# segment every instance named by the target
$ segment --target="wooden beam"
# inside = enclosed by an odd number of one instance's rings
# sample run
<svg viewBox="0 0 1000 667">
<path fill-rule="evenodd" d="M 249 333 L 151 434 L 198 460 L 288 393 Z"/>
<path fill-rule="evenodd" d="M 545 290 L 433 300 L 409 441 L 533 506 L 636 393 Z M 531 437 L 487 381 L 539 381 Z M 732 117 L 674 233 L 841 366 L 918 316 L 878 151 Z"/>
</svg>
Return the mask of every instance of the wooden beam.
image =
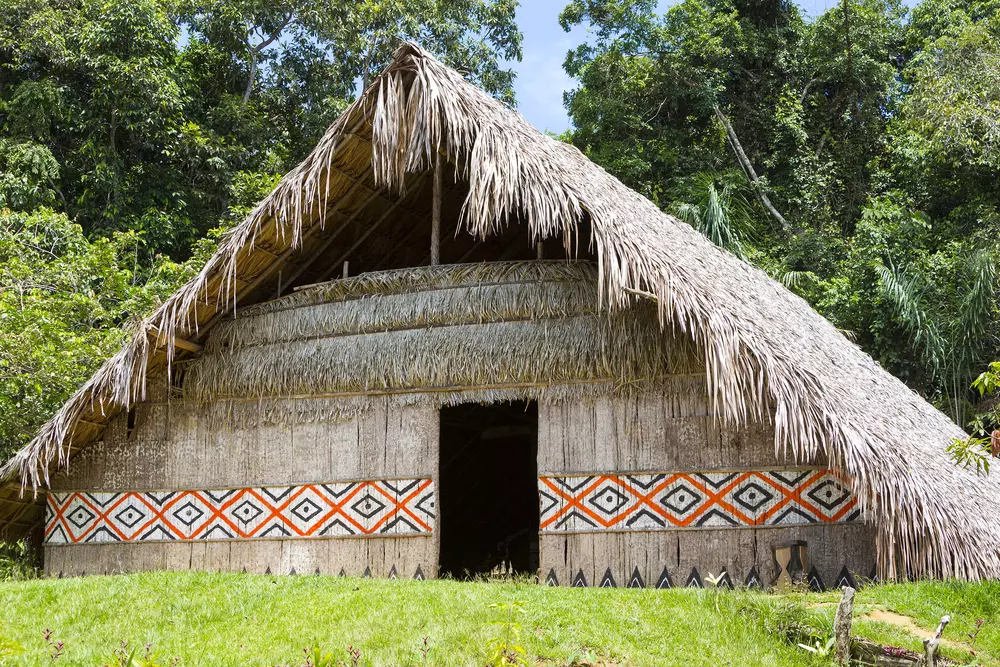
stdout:
<svg viewBox="0 0 1000 667">
<path fill-rule="evenodd" d="M 364 200 L 355 210 L 333 233 L 328 236 L 312 254 L 292 275 L 285 283 L 287 285 L 293 285 L 295 281 L 321 256 L 348 226 L 356 219 L 368 204 L 376 198 L 377 193 L 371 195 Z"/>
<path fill-rule="evenodd" d="M 851 631 L 854 605 L 855 589 L 849 586 L 844 586 L 842 590 L 842 597 L 835 614 L 834 628 L 835 644 L 835 657 L 838 664 L 845 666 L 849 665 L 851 657 Z"/>
<path fill-rule="evenodd" d="M 359 238 L 326 269 L 317 282 L 324 282 L 339 268 L 342 262 L 350 256 L 394 211 L 396 207 L 394 206 L 385 212 L 380 218 L 370 225 L 363 235 Z M 413 185 L 414 190 L 422 183 L 426 173 L 425 171 Z"/>
<path fill-rule="evenodd" d="M 42 504 L 35 500 L 24 500 L 23 498 L 15 496 L 7 496 L 9 497 L 0 498 L 0 503 L 10 503 L 20 505 L 24 505 L 35 506 L 33 505 L 41 506 Z M 18 488 L 18 494 L 19 492 L 19 486 Z"/>
<path fill-rule="evenodd" d="M 379 265 L 389 265 L 389 260 L 396 254 L 395 250 L 403 249 L 406 244 L 412 239 L 416 231 L 421 228 L 415 227 L 404 238 L 401 242 L 397 243 L 397 248 L 391 250 L 379 261 Z M 429 264 L 431 255 L 427 254 L 423 258 L 416 266 L 421 266 Z M 455 190 L 450 187 L 442 187 L 442 202 L 443 200 L 443 194 L 447 194 L 451 195 Z"/>
<path fill-rule="evenodd" d="M 440 264 L 440 249 L 441 244 L 440 237 L 441 215 L 442 195 L 441 197 L 442 179 L 442 166 L 440 153 L 436 153 L 434 166 L 432 196 L 432 215 L 431 246 L 430 250 L 431 256 L 431 265 L 436 266 Z"/>
<path fill-rule="evenodd" d="M 417 220 L 423 219 L 421 215 L 407 207 L 400 206 L 397 201 L 389 197 L 386 192 L 360 180 L 366 174 L 368 169 L 356 178 L 343 171 L 339 170 L 335 167 L 330 167 L 336 171 L 353 184 L 359 186 L 391 206 L 395 206 L 401 211 Z"/>
<path fill-rule="evenodd" d="M 196 353 L 201 353 L 205 348 L 201 345 L 173 335 L 172 339 L 174 346 L 181 349 Z M 153 327 L 147 332 L 155 338 L 157 342 L 165 338 L 157 328 Z"/>
<path fill-rule="evenodd" d="M 467 252 L 462 255 L 456 263 L 459 264 L 464 263 L 466 259 L 482 245 L 483 241 L 479 239 L 476 239 L 473 245 Z"/>
<path fill-rule="evenodd" d="M 233 304 L 237 303 L 251 293 L 266 280 L 272 276 L 287 258 L 299 248 L 290 245 L 286 250 L 281 253 L 274 261 L 241 289 L 236 294 L 232 299 L 227 300 L 225 307 L 221 309 L 204 324 L 199 327 L 197 338 L 202 339 L 217 321 L 228 314 L 233 308 Z M 315 224 L 303 235 L 303 239 L 308 238 L 320 225 Z"/>
</svg>

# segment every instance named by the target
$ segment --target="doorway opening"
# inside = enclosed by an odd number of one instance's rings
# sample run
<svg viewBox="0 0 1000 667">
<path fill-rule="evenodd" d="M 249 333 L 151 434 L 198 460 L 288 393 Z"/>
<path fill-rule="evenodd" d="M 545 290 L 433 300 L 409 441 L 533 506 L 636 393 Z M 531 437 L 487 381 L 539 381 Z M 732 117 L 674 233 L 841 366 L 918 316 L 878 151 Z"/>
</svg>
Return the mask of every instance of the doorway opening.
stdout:
<svg viewBox="0 0 1000 667">
<path fill-rule="evenodd" d="M 442 408 L 440 418 L 440 467 L 437 505 L 439 513 L 440 547 L 439 559 L 441 575 L 461 579 L 499 572 L 518 574 L 536 573 L 538 565 L 539 506 L 537 484 L 537 447 L 538 411 L 535 402 L 520 401 L 491 405 L 467 404 Z"/>
</svg>

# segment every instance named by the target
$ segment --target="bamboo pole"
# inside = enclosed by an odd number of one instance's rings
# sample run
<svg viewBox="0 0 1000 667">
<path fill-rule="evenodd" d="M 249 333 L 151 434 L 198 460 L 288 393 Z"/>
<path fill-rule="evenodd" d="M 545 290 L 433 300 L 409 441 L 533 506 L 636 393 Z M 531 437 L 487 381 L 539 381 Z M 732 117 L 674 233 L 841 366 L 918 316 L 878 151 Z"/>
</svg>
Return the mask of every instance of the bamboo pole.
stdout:
<svg viewBox="0 0 1000 667">
<path fill-rule="evenodd" d="M 440 237 L 441 209 L 442 197 L 441 193 L 442 187 L 442 170 L 440 153 L 437 153 L 434 166 L 433 185 L 431 245 L 431 265 L 436 266 L 440 264 Z"/>
</svg>

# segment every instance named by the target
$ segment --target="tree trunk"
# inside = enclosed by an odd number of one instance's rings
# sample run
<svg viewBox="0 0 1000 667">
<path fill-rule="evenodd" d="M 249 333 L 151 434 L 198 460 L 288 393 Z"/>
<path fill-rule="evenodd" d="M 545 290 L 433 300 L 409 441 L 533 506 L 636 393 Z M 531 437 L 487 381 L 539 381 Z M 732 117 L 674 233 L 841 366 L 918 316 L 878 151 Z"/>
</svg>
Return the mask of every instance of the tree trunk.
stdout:
<svg viewBox="0 0 1000 667">
<path fill-rule="evenodd" d="M 257 69 L 258 53 L 259 53 L 256 49 L 251 52 L 250 61 L 249 73 L 247 82 L 243 96 L 243 102 L 245 105 L 248 101 L 253 89 L 255 81 Z"/>
<path fill-rule="evenodd" d="M 727 136 L 737 158 L 750 181 L 757 196 L 761 202 L 779 224 L 783 230 L 788 231 L 788 223 L 772 204 L 763 187 L 732 126 L 719 107 L 715 105 L 714 112 L 726 130 Z"/>
</svg>

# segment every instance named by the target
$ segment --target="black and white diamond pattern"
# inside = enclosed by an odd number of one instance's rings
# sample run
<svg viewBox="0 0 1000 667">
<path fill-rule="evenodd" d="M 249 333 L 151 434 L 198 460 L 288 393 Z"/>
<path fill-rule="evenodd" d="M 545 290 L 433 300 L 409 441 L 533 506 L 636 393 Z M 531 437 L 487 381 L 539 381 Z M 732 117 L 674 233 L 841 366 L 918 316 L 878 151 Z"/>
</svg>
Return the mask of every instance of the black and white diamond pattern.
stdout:
<svg viewBox="0 0 1000 667">
<path fill-rule="evenodd" d="M 435 524 L 435 490 L 431 479 L 413 479 L 200 491 L 93 493 L 49 493 L 45 540 L 48 544 L 94 542 L 237 539 L 303 537 L 336 537 L 354 535 L 394 535 L 432 532 Z"/>
<path fill-rule="evenodd" d="M 625 475 L 594 475 L 539 478 L 541 532 L 564 532 L 614 530 L 658 530 L 680 528 L 708 528 L 846 522 L 860 519 L 856 500 L 849 487 L 834 472 L 826 470 L 777 470 L 771 471 L 664 473 Z"/>
</svg>

